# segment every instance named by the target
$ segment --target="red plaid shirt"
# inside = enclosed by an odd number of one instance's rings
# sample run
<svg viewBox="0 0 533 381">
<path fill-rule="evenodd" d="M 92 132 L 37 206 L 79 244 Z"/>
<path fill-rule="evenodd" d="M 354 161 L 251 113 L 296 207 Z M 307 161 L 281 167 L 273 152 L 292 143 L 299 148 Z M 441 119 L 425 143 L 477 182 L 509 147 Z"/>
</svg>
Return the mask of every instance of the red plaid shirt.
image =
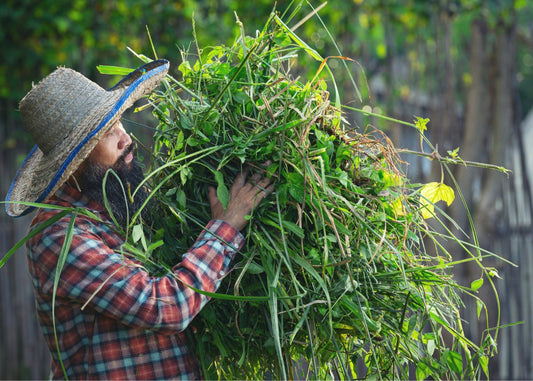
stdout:
<svg viewBox="0 0 533 381">
<path fill-rule="evenodd" d="M 190 250 L 182 256 L 182 261 L 173 268 L 173 274 L 157 278 L 151 276 L 134 260 L 122 255 L 119 250 L 124 241 L 109 226 L 79 215 L 76 219 L 71 247 L 60 275 L 55 302 L 55 324 L 58 346 L 55 341 L 52 314 L 52 297 L 57 263 L 71 217 L 67 215 L 38 234 L 29 241 L 28 261 L 36 295 L 38 318 L 52 357 L 53 378 L 64 378 L 59 359 L 58 348 L 68 377 L 72 379 L 154 379 L 199 378 L 200 374 L 193 355 L 188 348 L 184 331 L 191 321 L 207 302 L 208 298 L 191 290 L 181 282 L 209 292 L 216 291 L 222 277 L 228 270 L 231 258 L 243 243 L 243 236 L 227 223 L 215 220 L 210 222 Z M 74 206 L 89 209 L 105 221 L 110 221 L 106 212 L 97 204 L 88 200 L 73 188 L 65 184 L 50 200 L 50 204 L 69 207 Z M 34 219 L 32 226 L 48 220 L 59 210 L 40 210 Z"/>
</svg>

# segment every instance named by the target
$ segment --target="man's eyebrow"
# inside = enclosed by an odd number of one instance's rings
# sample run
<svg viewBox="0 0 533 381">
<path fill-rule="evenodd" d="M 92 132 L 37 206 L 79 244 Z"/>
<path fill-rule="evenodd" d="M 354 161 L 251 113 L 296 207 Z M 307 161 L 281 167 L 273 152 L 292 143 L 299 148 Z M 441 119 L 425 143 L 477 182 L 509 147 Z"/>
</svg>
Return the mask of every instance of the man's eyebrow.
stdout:
<svg viewBox="0 0 533 381">
<path fill-rule="evenodd" d="M 111 133 L 117 126 L 120 121 L 120 119 L 118 120 L 113 124 L 110 129 L 106 131 L 104 135 L 107 135 Z"/>
</svg>

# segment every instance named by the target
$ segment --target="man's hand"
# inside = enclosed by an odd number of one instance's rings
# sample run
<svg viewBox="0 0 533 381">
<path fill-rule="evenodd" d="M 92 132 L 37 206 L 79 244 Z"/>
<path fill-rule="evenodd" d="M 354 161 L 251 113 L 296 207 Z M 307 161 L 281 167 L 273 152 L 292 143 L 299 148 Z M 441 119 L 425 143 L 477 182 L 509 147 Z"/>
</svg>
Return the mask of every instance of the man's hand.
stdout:
<svg viewBox="0 0 533 381">
<path fill-rule="evenodd" d="M 246 173 L 241 172 L 236 177 L 230 191 L 230 198 L 226 210 L 223 209 L 222 205 L 216 195 L 216 191 L 214 187 L 209 187 L 209 199 L 211 207 L 212 218 L 222 220 L 228 223 L 238 230 L 242 230 L 248 222 L 245 218 L 260 202 L 266 196 L 272 192 L 274 188 L 270 183 L 270 179 L 266 177 L 262 178 L 260 174 L 253 175 L 247 183 L 246 178 Z"/>
</svg>

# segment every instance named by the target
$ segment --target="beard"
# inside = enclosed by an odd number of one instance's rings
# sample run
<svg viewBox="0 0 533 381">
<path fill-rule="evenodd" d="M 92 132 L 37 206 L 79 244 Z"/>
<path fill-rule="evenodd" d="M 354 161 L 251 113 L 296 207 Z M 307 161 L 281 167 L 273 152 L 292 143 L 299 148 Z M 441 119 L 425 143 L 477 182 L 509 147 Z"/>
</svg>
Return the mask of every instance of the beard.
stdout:
<svg viewBox="0 0 533 381">
<path fill-rule="evenodd" d="M 82 194 L 104 206 L 107 199 L 110 214 L 115 218 L 118 224 L 122 229 L 126 230 L 129 223 L 129 219 L 139 210 L 148 197 L 148 192 L 144 186 L 137 190 L 134 196 L 133 193 L 137 187 L 144 179 L 142 168 L 134 153 L 133 159 L 128 165 L 124 159 L 129 153 L 134 151 L 134 144 L 131 144 L 125 152 L 119 157 L 114 165 L 110 167 L 100 165 L 89 158 L 86 161 L 83 178 L 80 179 Z M 141 217 L 146 218 L 148 214 L 149 207 L 147 204 L 141 212 Z M 104 181 L 105 177 L 105 195 L 103 189 Z M 117 176 L 110 172 L 111 169 Z"/>
</svg>

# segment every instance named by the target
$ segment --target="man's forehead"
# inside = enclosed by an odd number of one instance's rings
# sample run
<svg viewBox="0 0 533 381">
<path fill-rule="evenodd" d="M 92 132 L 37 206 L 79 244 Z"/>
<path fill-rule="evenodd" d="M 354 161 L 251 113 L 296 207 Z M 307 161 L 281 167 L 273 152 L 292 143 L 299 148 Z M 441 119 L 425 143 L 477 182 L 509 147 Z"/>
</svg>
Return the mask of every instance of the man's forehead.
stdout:
<svg viewBox="0 0 533 381">
<path fill-rule="evenodd" d="M 113 130 L 117 128 L 122 124 L 120 119 L 119 119 L 113 123 L 113 124 L 105 134 L 106 135 L 113 131 Z"/>
</svg>

